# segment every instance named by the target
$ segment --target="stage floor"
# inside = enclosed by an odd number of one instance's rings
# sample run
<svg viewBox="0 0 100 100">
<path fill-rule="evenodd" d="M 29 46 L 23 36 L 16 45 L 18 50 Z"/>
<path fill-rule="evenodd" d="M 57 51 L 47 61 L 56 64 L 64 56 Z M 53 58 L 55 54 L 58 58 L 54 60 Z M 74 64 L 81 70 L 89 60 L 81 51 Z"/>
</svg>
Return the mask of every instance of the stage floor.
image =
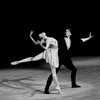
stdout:
<svg viewBox="0 0 100 100">
<path fill-rule="evenodd" d="M 59 94 L 53 89 L 54 85 L 54 83 L 53 82 L 50 88 L 50 93 L 52 94 L 45 94 L 43 93 L 45 85 L 47 78 L 50 74 L 50 70 L 49 69 L 43 70 L 45 69 L 13 69 L 14 66 L 12 66 L 12 69 L 0 70 L 0 100 L 56 100 L 54 99 L 59 100 L 100 100 L 100 57 L 88 57 L 90 58 L 85 57 L 83 58 L 73 58 L 73 62 L 76 66 L 78 70 L 77 73 L 77 84 L 81 85 L 81 88 L 71 88 L 70 79 L 70 71 L 63 66 L 62 67 L 58 74 L 57 73 L 58 78 L 62 93 L 60 94 Z M 46 67 L 45 63 L 44 66 Z"/>
</svg>

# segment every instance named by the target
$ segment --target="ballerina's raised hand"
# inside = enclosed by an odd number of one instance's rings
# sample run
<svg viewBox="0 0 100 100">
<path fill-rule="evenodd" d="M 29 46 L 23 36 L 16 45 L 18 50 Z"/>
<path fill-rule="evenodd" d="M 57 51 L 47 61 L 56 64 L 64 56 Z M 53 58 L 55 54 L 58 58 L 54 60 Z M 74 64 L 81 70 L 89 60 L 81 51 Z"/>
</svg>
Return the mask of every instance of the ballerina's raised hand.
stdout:
<svg viewBox="0 0 100 100">
<path fill-rule="evenodd" d="M 35 31 L 31 31 L 29 36 L 35 45 L 41 44 L 40 43 L 40 41 L 39 40 L 35 41 L 33 37 L 32 39 L 33 32 Z"/>
</svg>

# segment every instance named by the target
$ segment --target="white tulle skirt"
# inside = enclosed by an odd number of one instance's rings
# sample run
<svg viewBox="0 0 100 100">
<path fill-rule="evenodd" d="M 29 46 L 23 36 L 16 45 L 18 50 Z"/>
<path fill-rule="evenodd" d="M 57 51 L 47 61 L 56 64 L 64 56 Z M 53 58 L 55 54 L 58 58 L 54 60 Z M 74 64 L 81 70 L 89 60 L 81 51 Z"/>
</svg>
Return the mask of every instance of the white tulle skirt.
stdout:
<svg viewBox="0 0 100 100">
<path fill-rule="evenodd" d="M 43 57 L 46 61 L 46 63 L 48 63 L 57 68 L 59 67 L 59 63 L 58 52 L 58 48 L 48 48 L 50 49 L 46 49 L 43 53 Z"/>
</svg>

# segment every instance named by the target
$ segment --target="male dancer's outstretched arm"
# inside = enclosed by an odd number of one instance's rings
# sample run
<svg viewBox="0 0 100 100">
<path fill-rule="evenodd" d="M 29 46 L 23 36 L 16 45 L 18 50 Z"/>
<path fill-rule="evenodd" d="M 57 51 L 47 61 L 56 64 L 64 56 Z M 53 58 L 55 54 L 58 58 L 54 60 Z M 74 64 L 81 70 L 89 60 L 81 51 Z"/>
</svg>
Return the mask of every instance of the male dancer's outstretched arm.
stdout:
<svg viewBox="0 0 100 100">
<path fill-rule="evenodd" d="M 85 38 L 81 38 L 82 41 L 85 42 L 92 38 L 94 36 L 90 34 L 92 33 L 90 31 L 89 37 Z"/>
</svg>

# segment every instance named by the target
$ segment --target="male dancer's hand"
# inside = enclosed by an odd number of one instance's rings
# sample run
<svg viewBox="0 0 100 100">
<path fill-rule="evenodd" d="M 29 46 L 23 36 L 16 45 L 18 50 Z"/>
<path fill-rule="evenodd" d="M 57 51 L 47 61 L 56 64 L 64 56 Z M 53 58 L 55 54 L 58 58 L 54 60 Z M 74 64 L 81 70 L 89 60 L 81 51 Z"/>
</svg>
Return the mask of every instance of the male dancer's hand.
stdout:
<svg viewBox="0 0 100 100">
<path fill-rule="evenodd" d="M 91 31 L 89 34 L 89 38 L 91 38 L 95 35 L 91 35 Z"/>
</svg>

